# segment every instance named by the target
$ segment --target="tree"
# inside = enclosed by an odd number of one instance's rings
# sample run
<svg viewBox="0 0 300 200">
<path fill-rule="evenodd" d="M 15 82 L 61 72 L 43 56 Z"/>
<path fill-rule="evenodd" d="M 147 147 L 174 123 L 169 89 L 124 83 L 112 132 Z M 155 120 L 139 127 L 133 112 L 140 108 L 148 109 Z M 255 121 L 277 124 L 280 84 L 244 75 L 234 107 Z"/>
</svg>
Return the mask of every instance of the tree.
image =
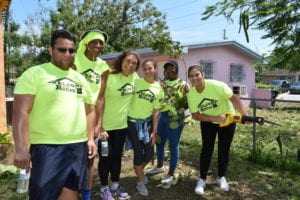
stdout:
<svg viewBox="0 0 300 200">
<path fill-rule="evenodd" d="M 12 43 L 5 42 L 9 49 L 18 48 L 10 52 L 9 56 L 18 49 L 23 51 L 16 52 L 15 58 L 20 58 L 19 64 L 12 64 L 18 67 L 16 71 L 21 72 L 26 68 L 33 65 L 49 61 L 48 47 L 52 31 L 58 28 L 64 28 L 69 30 L 79 39 L 82 32 L 88 28 L 95 27 L 100 27 L 100 29 L 108 33 L 109 37 L 109 41 L 105 48 L 104 53 L 120 52 L 129 49 L 137 49 L 151 47 L 161 53 L 169 55 L 172 57 L 179 57 L 182 52 L 180 43 L 171 39 L 165 20 L 165 16 L 154 7 L 149 0 L 138 0 L 134 1 L 126 0 L 57 0 L 57 8 L 53 10 L 44 7 L 41 0 L 37 0 L 39 4 L 39 8 L 33 16 L 29 16 L 25 22 L 26 29 L 22 28 L 22 34 L 16 34 L 20 27 L 17 23 L 15 33 L 9 33 L 12 32 L 5 29 L 6 41 L 14 42 L 19 41 L 18 46 Z M 12 34 L 20 39 L 12 38 Z"/>
<path fill-rule="evenodd" d="M 5 74 L 6 85 L 9 84 L 14 84 L 10 82 L 11 77 L 13 79 L 16 74 L 14 74 L 21 70 L 20 68 L 24 62 L 24 59 L 21 54 L 21 48 L 23 45 L 30 44 L 32 40 L 28 37 L 17 33 L 20 27 L 21 26 L 16 23 L 15 23 L 11 16 L 11 9 L 7 9 L 7 10 L 3 12 L 2 17 L 3 15 L 4 33 L 4 47 L 5 69 Z"/>
<path fill-rule="evenodd" d="M 57 5 L 57 11 L 52 11 L 50 16 L 51 24 L 54 29 L 57 28 L 62 27 L 74 32 L 78 39 L 80 35 L 85 29 L 93 27 L 100 27 L 100 29 L 108 33 L 109 37 L 109 41 L 104 53 L 125 51 L 127 49 L 136 49 L 150 47 L 162 53 L 168 54 L 175 58 L 181 54 L 181 48 L 179 42 L 172 41 L 170 34 L 167 30 L 168 28 L 165 20 L 165 16 L 155 8 L 149 0 L 104 0 L 100 1 L 94 0 L 58 0 Z"/>
<path fill-rule="evenodd" d="M 300 1 L 298 0 L 254 0 L 224 0 L 210 6 L 207 6 L 205 11 L 202 13 L 204 21 L 212 16 L 217 16 L 224 15 L 228 20 L 233 21 L 233 13 L 238 12 L 240 13 L 239 23 L 241 27 L 239 31 L 243 28 L 245 36 L 248 42 L 251 36 L 248 35 L 248 31 L 250 27 L 257 29 L 266 31 L 266 34 L 261 38 L 263 39 L 270 38 L 275 47 L 271 55 L 266 58 L 268 65 L 272 68 L 281 68 L 293 70 L 300 70 L 300 17 L 299 11 L 300 9 Z"/>
</svg>

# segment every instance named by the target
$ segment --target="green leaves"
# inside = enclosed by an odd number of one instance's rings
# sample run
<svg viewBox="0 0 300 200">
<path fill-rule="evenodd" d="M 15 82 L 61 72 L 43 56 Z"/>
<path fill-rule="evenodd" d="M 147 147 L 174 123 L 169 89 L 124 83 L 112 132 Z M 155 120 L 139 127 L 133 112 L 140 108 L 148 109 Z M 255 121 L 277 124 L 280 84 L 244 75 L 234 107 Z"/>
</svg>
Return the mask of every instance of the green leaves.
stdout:
<svg viewBox="0 0 300 200">
<path fill-rule="evenodd" d="M 103 53 L 120 52 L 129 49 L 136 49 L 152 47 L 154 50 L 158 50 L 160 53 L 167 54 L 173 57 L 179 56 L 181 52 L 179 42 L 173 42 L 167 27 L 165 19 L 165 15 L 158 11 L 149 0 L 145 0 L 131 1 L 127 0 L 123 1 L 107 0 L 98 1 L 92 0 L 82 2 L 81 0 L 58 0 L 57 5 L 57 11 L 52 11 L 51 20 L 53 23 L 53 27 L 64 27 L 75 33 L 78 38 L 82 31 L 90 27 L 98 27 L 109 34 L 110 40 L 108 44 L 106 45 Z"/>
<path fill-rule="evenodd" d="M 251 37 L 248 33 L 250 27 L 257 29 L 266 31 L 266 34 L 261 38 L 263 39 L 270 38 L 273 42 L 271 43 L 276 45 L 274 50 L 268 59 L 272 68 L 282 68 L 294 70 L 299 70 L 300 68 L 299 62 L 300 42 L 300 32 L 299 25 L 300 17 L 299 12 L 300 8 L 300 4 L 298 0 L 273 0 L 269 1 L 259 0 L 228 0 L 224 1 L 221 1 L 211 6 L 206 7 L 206 10 L 202 13 L 203 17 L 202 20 L 206 20 L 210 17 L 224 15 L 228 20 L 233 21 L 232 15 L 236 12 L 240 12 L 239 27 L 238 33 L 242 28 L 248 43 Z"/>
<path fill-rule="evenodd" d="M 12 137 L 10 133 L 9 132 L 5 132 L 7 133 L 0 134 L 0 144 L 12 144 Z"/>
<path fill-rule="evenodd" d="M 164 98 L 160 101 L 162 108 L 167 107 L 169 110 L 168 114 L 170 118 L 170 125 L 169 123 L 170 128 L 175 129 L 179 126 L 180 121 L 184 121 L 184 112 L 187 107 L 187 99 L 186 95 L 183 95 L 185 90 L 185 82 L 184 82 L 180 80 L 174 85 L 170 85 L 164 84 Z"/>
</svg>

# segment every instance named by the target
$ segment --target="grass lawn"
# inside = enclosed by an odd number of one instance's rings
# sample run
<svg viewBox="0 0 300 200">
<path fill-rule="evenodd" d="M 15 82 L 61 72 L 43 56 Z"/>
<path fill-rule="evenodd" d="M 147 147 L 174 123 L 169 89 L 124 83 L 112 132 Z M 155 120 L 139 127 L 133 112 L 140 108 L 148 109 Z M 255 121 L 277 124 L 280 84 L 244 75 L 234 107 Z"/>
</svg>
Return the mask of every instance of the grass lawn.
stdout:
<svg viewBox="0 0 300 200">
<path fill-rule="evenodd" d="M 281 127 L 265 124 L 256 126 L 256 151 L 253 153 L 253 126 L 250 124 L 244 125 L 238 124 L 231 149 L 230 160 L 226 177 L 231 187 L 230 192 L 226 193 L 222 192 L 215 183 L 215 179 L 217 174 L 217 169 L 216 146 L 208 178 L 208 184 L 203 196 L 195 195 L 194 190 L 198 173 L 201 144 L 200 128 L 198 122 L 191 123 L 185 126 L 181 140 L 181 156 L 177 171 L 179 178 L 178 183 L 168 188 L 160 184 L 160 179 L 166 174 L 159 174 L 149 177 L 149 183 L 147 187 L 150 193 L 149 197 L 142 197 L 136 192 L 135 185 L 136 181 L 132 166 L 132 152 L 124 152 L 123 164 L 120 183 L 127 189 L 133 200 L 149 199 L 154 200 L 164 199 L 171 200 L 217 199 L 267 199 L 293 200 L 300 199 L 300 162 L 297 162 L 297 151 L 300 147 L 300 105 L 289 105 L 278 104 L 274 110 L 257 110 L 257 116 L 262 116 L 271 121 L 277 122 L 282 125 Z M 22 199 L 26 199 L 26 195 L 20 195 L 15 192 L 16 188 L 17 174 L 5 172 L 0 174 L 0 199 L 11 200 Z M 100 199 L 99 194 L 99 180 L 96 171 L 94 180 L 93 193 L 93 199 Z M 151 162 L 147 167 L 152 167 Z M 5 164 L 11 164 L 8 160 Z M 166 162 L 168 166 L 168 155 Z"/>
</svg>

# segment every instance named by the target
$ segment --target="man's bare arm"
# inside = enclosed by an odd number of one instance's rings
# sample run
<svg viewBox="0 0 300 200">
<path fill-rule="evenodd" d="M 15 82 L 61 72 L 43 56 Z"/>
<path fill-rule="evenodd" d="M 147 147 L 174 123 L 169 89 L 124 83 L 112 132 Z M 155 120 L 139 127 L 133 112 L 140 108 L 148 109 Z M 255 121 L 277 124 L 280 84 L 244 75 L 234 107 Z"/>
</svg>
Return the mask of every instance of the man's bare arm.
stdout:
<svg viewBox="0 0 300 200">
<path fill-rule="evenodd" d="M 14 97 L 13 110 L 13 136 L 15 144 L 15 149 L 14 164 L 16 167 L 23 168 L 30 168 L 30 155 L 28 151 L 28 147 L 29 125 L 29 115 L 31 111 L 33 104 L 35 96 L 33 95 L 29 95 L 25 94 L 27 95 L 15 95 Z"/>
</svg>

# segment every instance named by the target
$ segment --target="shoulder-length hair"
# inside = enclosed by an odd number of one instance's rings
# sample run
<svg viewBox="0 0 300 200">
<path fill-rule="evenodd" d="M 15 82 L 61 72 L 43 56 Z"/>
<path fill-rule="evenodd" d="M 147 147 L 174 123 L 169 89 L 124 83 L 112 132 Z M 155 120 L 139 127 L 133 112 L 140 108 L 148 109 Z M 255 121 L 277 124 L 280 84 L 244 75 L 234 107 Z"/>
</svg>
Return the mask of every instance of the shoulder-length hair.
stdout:
<svg viewBox="0 0 300 200">
<path fill-rule="evenodd" d="M 140 58 L 138 54 L 134 51 L 132 50 L 128 50 L 126 51 L 125 51 L 117 57 L 117 59 L 115 60 L 112 73 L 120 73 L 122 70 L 122 63 L 126 56 L 127 57 L 129 55 L 134 55 L 136 57 L 137 61 L 137 65 L 136 72 L 140 64 Z"/>
</svg>

